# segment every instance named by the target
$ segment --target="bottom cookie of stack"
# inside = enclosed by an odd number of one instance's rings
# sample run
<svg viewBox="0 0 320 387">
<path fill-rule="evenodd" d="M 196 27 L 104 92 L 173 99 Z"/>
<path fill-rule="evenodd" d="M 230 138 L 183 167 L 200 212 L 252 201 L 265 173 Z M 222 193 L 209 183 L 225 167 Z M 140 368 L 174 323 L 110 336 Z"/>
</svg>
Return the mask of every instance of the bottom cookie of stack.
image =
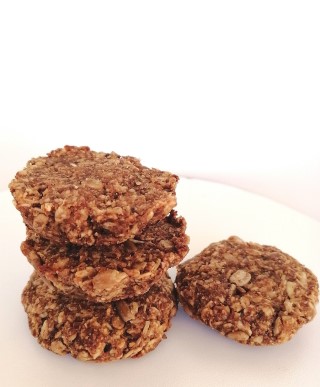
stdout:
<svg viewBox="0 0 320 387">
<path fill-rule="evenodd" d="M 29 326 L 33 335 L 42 346 L 60 355 L 68 354 L 80 360 L 87 361 L 105 362 L 127 358 L 137 358 L 153 350 L 165 336 L 165 332 L 171 327 L 171 320 L 177 310 L 177 300 L 173 284 L 168 276 L 162 277 L 160 281 L 153 285 L 148 292 L 138 297 L 107 303 L 98 303 L 82 299 L 70 297 L 60 293 L 41 278 L 35 271 L 31 277 L 22 294 L 22 303 L 28 316 Z"/>
</svg>

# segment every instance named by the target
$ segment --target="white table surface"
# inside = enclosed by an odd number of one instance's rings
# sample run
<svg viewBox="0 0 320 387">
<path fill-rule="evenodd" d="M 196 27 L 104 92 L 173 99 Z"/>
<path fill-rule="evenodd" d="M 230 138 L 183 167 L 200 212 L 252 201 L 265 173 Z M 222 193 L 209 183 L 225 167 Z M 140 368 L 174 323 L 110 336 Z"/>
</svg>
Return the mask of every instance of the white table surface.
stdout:
<svg viewBox="0 0 320 387">
<path fill-rule="evenodd" d="M 10 192 L 2 192 L 0 196 L 0 224 L 2 267 L 2 278 L 0 282 L 0 303 L 2 310 L 0 322 L 1 340 L 0 385 L 7 387 L 34 387 L 105 386 L 191 387 L 224 386 L 254 387 L 259 386 L 319 387 L 320 377 L 319 358 L 320 336 L 319 316 L 300 330 L 290 342 L 272 347 L 248 347 L 229 340 L 198 322 L 192 320 L 180 309 L 165 340 L 154 351 L 140 359 L 120 361 L 107 364 L 82 363 L 67 356 L 60 357 L 40 347 L 31 335 L 27 326 L 27 320 L 20 301 L 21 292 L 32 270 L 19 249 L 20 242 L 24 239 L 24 228 L 19 214 L 12 205 Z M 182 178 L 178 187 L 178 210 L 187 220 L 189 234 L 191 238 L 189 258 L 212 242 L 234 235 L 260 243 L 274 245 L 295 257 L 320 277 L 320 222 L 264 198 L 224 185 Z M 174 279 L 175 270 L 170 271 Z"/>
</svg>

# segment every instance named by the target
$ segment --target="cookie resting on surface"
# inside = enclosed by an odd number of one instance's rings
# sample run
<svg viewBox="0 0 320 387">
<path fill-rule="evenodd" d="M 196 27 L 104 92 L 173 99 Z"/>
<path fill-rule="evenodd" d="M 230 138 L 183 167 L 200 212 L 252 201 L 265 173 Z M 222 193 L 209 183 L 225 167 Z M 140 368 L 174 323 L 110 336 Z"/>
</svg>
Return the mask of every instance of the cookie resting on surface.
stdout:
<svg viewBox="0 0 320 387">
<path fill-rule="evenodd" d="M 165 333 L 170 327 L 172 318 L 175 314 L 177 309 L 176 297 L 172 281 L 166 275 L 143 296 L 110 303 L 96 303 L 84 300 L 74 299 L 58 293 L 34 272 L 22 294 L 22 302 L 28 317 L 29 326 L 33 335 L 43 347 L 48 349 L 59 355 L 70 354 L 78 360 L 104 362 L 122 359 L 139 357 L 153 350 L 165 337 Z"/>
<path fill-rule="evenodd" d="M 164 275 L 169 268 L 178 264 L 188 252 L 189 237 L 185 234 L 186 226 L 185 218 L 177 217 L 176 212 L 172 210 L 169 216 L 155 224 L 149 226 L 138 236 L 122 243 L 108 246 L 81 246 L 69 244 L 63 245 L 58 245 L 38 236 L 28 229 L 27 240 L 22 243 L 21 250 L 39 274 L 49 281 L 60 291 L 66 294 L 91 299 L 92 301 L 107 302 L 139 295 L 148 291 L 150 287 Z"/>
<path fill-rule="evenodd" d="M 255 243 L 247 243 L 236 237 L 231 237 L 224 241 L 213 243 L 193 258 L 179 265 L 177 269 L 176 285 L 180 302 L 187 313 L 192 317 L 217 330 L 222 334 L 241 343 L 253 345 L 268 345 L 279 344 L 290 340 L 301 327 L 315 316 L 319 285 L 315 275 L 292 257 L 276 248 Z"/>
<path fill-rule="evenodd" d="M 45 238 L 61 244 L 68 242 L 81 245 L 104 245 L 120 243 L 137 235 L 149 224 L 154 223 L 165 217 L 176 204 L 176 197 L 175 190 L 178 179 L 176 175 L 155 169 L 151 169 L 143 166 L 138 159 L 128 156 L 122 157 L 114 153 L 107 153 L 91 151 L 88 147 L 65 146 L 64 148 L 52 151 L 47 156 L 31 159 L 23 170 L 18 172 L 9 187 L 14 199 L 16 208 L 20 211 L 24 221 L 34 232 Z"/>
</svg>

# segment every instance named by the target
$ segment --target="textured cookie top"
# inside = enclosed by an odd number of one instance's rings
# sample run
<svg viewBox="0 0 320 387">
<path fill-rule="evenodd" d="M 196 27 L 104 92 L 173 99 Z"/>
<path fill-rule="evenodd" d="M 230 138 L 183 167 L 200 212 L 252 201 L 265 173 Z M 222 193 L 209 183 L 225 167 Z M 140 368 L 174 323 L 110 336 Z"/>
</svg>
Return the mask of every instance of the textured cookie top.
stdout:
<svg viewBox="0 0 320 387">
<path fill-rule="evenodd" d="M 105 302 L 130 297 L 144 293 L 171 267 L 177 265 L 187 255 L 189 238 L 185 235 L 186 224 L 185 219 L 177 216 L 176 212 L 172 211 L 169 216 L 155 224 L 147 227 L 139 236 L 117 245 L 84 247 L 72 244 L 58 245 L 35 234 L 29 230 L 27 240 L 21 244 L 22 251 L 37 271 L 59 289 L 65 293 L 89 298 L 96 301 Z"/>
<path fill-rule="evenodd" d="M 86 244 L 86 245 L 119 243 L 136 235 L 149 223 L 155 222 L 165 217 L 176 204 L 175 190 L 178 178 L 175 174 L 145 167 L 135 158 L 127 156 L 123 158 L 115 153 L 94 152 L 87 147 L 66 146 L 62 149 L 58 149 L 51 152 L 45 157 L 34 158 L 28 162 L 25 169 L 17 173 L 15 179 L 10 183 L 9 187 L 14 197 L 16 207 L 21 213 L 26 224 L 37 233 L 46 238 L 63 243 Z"/>
<path fill-rule="evenodd" d="M 165 276 L 145 294 L 139 297 L 111 303 L 95 303 L 84 300 L 74 299 L 58 293 L 53 288 L 48 286 L 35 272 L 22 293 L 22 302 L 28 316 L 29 324 L 32 333 L 42 346 L 58 354 L 63 355 L 69 353 L 75 358 L 86 361 L 91 360 L 100 362 L 132 357 L 139 357 L 152 350 L 157 346 L 164 336 L 165 332 L 170 326 L 170 321 L 176 312 L 176 302 L 173 285 L 170 279 Z"/>
<path fill-rule="evenodd" d="M 193 258 L 178 266 L 176 282 L 180 301 L 187 313 L 227 336 L 242 343 L 254 345 L 265 345 L 281 343 L 289 340 L 300 327 L 312 319 L 316 312 L 315 306 L 318 301 L 318 281 L 311 271 L 306 268 L 293 258 L 274 247 L 261 245 L 254 243 L 247 243 L 236 237 L 231 237 L 227 240 L 211 244 L 199 254 Z"/>
</svg>

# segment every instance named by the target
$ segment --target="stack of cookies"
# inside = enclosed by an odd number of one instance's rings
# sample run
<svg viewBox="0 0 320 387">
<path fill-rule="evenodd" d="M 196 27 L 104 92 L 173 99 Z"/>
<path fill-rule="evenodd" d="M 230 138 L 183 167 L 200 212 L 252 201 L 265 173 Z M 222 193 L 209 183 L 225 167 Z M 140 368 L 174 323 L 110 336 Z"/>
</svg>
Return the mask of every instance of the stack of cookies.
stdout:
<svg viewBox="0 0 320 387">
<path fill-rule="evenodd" d="M 46 156 L 30 160 L 25 169 L 17 173 L 10 185 L 16 207 L 20 212 L 27 227 L 27 239 L 21 245 L 22 252 L 33 266 L 35 270 L 22 294 L 22 302 L 27 314 L 31 331 L 42 346 L 59 354 L 69 353 L 76 358 L 82 360 L 108 361 L 131 357 L 138 357 L 154 349 L 163 338 L 177 309 L 177 302 L 172 282 L 167 274 L 168 269 L 178 264 L 188 252 L 189 238 L 185 235 L 186 221 L 173 210 L 176 204 L 175 188 L 179 178 L 170 173 L 144 167 L 136 158 L 91 151 L 88 147 L 66 147 L 51 152 Z"/>
</svg>

